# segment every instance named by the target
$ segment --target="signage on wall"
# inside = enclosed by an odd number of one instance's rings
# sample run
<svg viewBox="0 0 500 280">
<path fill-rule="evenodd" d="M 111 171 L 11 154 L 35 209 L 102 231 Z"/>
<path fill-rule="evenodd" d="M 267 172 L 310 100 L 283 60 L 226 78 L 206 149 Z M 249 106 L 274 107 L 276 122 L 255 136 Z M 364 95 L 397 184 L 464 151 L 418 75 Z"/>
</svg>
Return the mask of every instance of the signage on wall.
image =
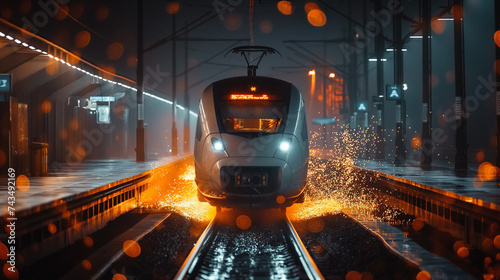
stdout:
<svg viewBox="0 0 500 280">
<path fill-rule="evenodd" d="M 386 88 L 386 99 L 389 100 L 401 100 L 402 90 L 401 86 L 399 85 L 387 85 Z"/>
<path fill-rule="evenodd" d="M 12 86 L 11 82 L 12 78 L 12 75 L 10 74 L 0 74 L 0 92 L 11 92 Z"/>
</svg>

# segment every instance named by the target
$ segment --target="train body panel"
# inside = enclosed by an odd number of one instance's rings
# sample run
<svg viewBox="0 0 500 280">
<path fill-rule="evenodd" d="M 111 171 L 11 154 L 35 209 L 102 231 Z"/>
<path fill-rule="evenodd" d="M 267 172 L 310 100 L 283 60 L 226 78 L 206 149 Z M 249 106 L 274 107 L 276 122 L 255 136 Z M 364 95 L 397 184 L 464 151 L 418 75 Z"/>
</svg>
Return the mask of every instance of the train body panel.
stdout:
<svg viewBox="0 0 500 280">
<path fill-rule="evenodd" d="M 228 207 L 281 207 L 291 205 L 302 193 L 306 185 L 309 150 L 304 105 L 300 92 L 290 83 L 272 78 L 251 76 L 230 78 L 213 83 L 203 92 L 200 102 L 195 144 L 195 162 L 196 182 L 202 198 L 214 205 Z"/>
</svg>

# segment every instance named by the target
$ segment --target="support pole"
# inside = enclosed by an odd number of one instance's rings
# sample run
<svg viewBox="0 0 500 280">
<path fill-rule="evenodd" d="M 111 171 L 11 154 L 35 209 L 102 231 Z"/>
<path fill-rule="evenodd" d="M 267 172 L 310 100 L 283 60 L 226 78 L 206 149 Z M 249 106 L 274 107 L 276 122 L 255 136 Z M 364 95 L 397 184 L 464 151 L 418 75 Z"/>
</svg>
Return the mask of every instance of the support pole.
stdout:
<svg viewBox="0 0 500 280">
<path fill-rule="evenodd" d="M 384 85 L 384 74 L 383 61 L 382 61 L 384 50 L 384 46 L 383 27 L 381 22 L 378 23 L 380 30 L 379 34 L 375 37 L 375 50 L 377 58 L 376 66 L 377 72 L 377 94 L 376 98 L 378 102 L 376 109 L 377 109 L 377 118 L 376 135 L 377 133 L 376 152 L 375 159 L 380 160 L 385 159 L 385 152 L 384 129 L 384 98 L 383 98 L 385 90 Z M 375 4 L 375 13 L 379 14 L 381 10 L 381 4 L 379 0 Z"/>
<path fill-rule="evenodd" d="M 454 0 L 454 5 L 452 8 L 452 12 L 454 20 L 454 40 L 455 62 L 455 102 L 456 124 L 457 127 L 456 132 L 456 145 L 455 168 L 455 173 L 462 174 L 467 172 L 468 165 L 467 160 L 467 153 L 468 147 L 467 140 L 466 117 L 465 119 L 466 109 L 464 105 L 465 95 L 465 82 L 464 59 L 463 23 L 463 0 Z"/>
<path fill-rule="evenodd" d="M 425 168 L 430 168 L 432 161 L 432 157 L 433 147 L 431 135 L 432 121 L 431 115 L 432 109 L 432 89 L 430 84 L 430 80 L 432 71 L 431 62 L 431 41 L 429 37 L 430 33 L 430 13 L 431 11 L 430 0 L 422 0 L 421 3 L 422 19 L 423 17 L 422 33 L 423 37 L 422 42 L 422 79 L 423 84 L 422 97 L 422 139 L 421 144 L 423 142 L 421 158 L 421 166 Z"/>
<path fill-rule="evenodd" d="M 172 32 L 173 36 L 172 41 L 172 131 L 171 135 L 172 139 L 171 144 L 172 144 L 171 148 L 173 157 L 178 155 L 178 145 L 177 141 L 178 135 L 177 136 L 176 117 L 176 109 L 177 104 L 176 93 L 176 81 L 177 77 L 176 68 L 176 29 L 176 15 L 175 12 L 172 16 Z"/>
<path fill-rule="evenodd" d="M 401 99 L 396 101 L 396 126 L 395 157 L 395 165 L 405 165 L 406 157 L 406 149 L 404 141 L 405 120 L 406 116 L 405 115 L 404 92 L 402 89 L 401 94 Z M 402 88 L 404 80 L 403 69 L 402 41 L 401 26 L 402 22 L 400 12 L 394 15 L 395 18 L 394 23 L 395 52 L 395 69 L 394 73 L 395 77 L 395 84 Z"/>
<path fill-rule="evenodd" d="M 496 75 L 496 109 L 497 131 L 497 152 L 496 167 L 500 166 L 500 67 L 497 61 Z M 495 31 L 500 33 L 500 1 L 495 1 Z M 495 49 L 496 61 L 500 60 L 500 42 L 496 42 Z"/>
<path fill-rule="evenodd" d="M 189 92 L 188 77 L 188 41 L 188 32 L 186 31 L 185 36 L 185 70 L 186 68 L 185 73 L 184 79 L 185 77 L 184 84 L 185 82 L 184 103 L 185 110 L 184 129 L 184 141 L 183 154 L 186 155 L 190 153 L 190 115 L 189 110 L 190 106 L 189 101 L 189 97 L 188 90 Z M 186 29 L 187 31 L 187 24 L 186 22 L 185 31 Z"/>
<path fill-rule="evenodd" d="M 137 25 L 138 30 L 137 33 L 137 67 L 136 71 L 137 79 L 137 117 L 136 140 L 136 162 L 145 162 L 145 148 L 144 125 L 144 117 L 143 94 L 143 70 L 144 66 L 143 55 L 144 54 L 143 49 L 143 0 L 137 0 L 137 14 L 138 12 Z"/>
<path fill-rule="evenodd" d="M 323 118 L 327 118 L 327 100 L 326 87 L 328 76 L 326 64 L 327 59 L 326 56 L 326 42 L 323 42 L 323 57 L 324 61 L 323 68 L 323 78 L 322 76 L 323 83 L 322 87 L 323 95 Z M 327 150 L 327 125 L 323 125 L 323 136 L 324 144 L 323 149 Z"/>
<path fill-rule="evenodd" d="M 348 80 L 349 82 L 348 87 L 349 95 L 348 93 L 349 99 L 349 106 L 351 118 L 351 129 L 356 129 L 358 125 L 357 119 L 358 115 L 356 110 L 357 100 L 358 102 L 357 93 L 358 93 L 357 86 L 357 55 L 359 55 L 355 52 L 351 54 L 349 65 L 349 76 Z M 356 33 L 350 20 L 348 23 L 348 35 L 352 40 L 356 40 Z M 349 18 L 353 15 L 352 1 L 348 1 Z"/>
</svg>

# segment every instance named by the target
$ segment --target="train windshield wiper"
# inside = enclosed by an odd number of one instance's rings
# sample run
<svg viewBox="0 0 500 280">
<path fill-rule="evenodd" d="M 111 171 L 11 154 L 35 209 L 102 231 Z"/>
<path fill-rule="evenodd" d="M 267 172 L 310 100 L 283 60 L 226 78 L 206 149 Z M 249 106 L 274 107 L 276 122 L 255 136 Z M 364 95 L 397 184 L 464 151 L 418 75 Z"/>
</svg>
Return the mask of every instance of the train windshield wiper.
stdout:
<svg viewBox="0 0 500 280">
<path fill-rule="evenodd" d="M 260 132 L 264 132 L 271 129 L 271 128 L 275 127 L 280 124 L 281 119 L 279 118 L 275 120 L 274 121 L 269 123 L 268 126 L 260 130 Z"/>
</svg>

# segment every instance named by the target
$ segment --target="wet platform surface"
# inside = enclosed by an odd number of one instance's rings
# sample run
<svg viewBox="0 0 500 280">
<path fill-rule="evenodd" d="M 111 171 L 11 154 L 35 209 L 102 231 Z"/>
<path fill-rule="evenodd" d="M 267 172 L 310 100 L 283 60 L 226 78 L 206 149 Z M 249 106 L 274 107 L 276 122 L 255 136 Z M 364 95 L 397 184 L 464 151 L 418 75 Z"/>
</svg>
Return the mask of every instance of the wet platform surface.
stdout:
<svg viewBox="0 0 500 280">
<path fill-rule="evenodd" d="M 452 164 L 435 162 L 428 171 L 419 166 L 398 166 L 389 161 L 381 161 L 381 162 L 366 160 L 358 160 L 355 165 L 366 169 L 370 169 L 397 177 L 406 179 L 414 182 L 457 194 L 463 196 L 479 199 L 483 201 L 500 205 L 500 187 L 499 182 L 495 180 L 489 181 L 481 181 L 478 176 L 478 170 L 469 169 L 465 175 L 461 176 L 456 175 Z"/>
<path fill-rule="evenodd" d="M 414 262 L 423 270 L 429 272 L 433 279 L 462 279 L 464 280 L 475 279 L 460 268 L 455 266 L 452 262 L 445 258 L 436 255 L 423 248 L 413 240 L 409 238 L 400 230 L 384 222 L 371 220 L 356 219 L 362 224 L 383 239 L 390 248 L 405 258 Z"/>
<path fill-rule="evenodd" d="M 121 159 L 89 160 L 76 165 L 62 165 L 56 170 L 50 170 L 46 176 L 27 176 L 29 180 L 29 189 L 25 191 L 16 190 L 15 196 L 16 200 L 15 207 L 16 212 L 28 209 L 85 192 L 126 178 L 140 174 L 175 161 L 183 157 L 167 157 L 138 163 L 133 159 Z M 0 201 L 7 201 L 8 191 L 0 191 Z M 1 207 L 0 214 L 3 216 L 7 214 L 7 207 Z M 0 186 L 1 190 L 7 190 L 7 186 Z M 22 174 L 16 174 L 17 177 Z"/>
</svg>

